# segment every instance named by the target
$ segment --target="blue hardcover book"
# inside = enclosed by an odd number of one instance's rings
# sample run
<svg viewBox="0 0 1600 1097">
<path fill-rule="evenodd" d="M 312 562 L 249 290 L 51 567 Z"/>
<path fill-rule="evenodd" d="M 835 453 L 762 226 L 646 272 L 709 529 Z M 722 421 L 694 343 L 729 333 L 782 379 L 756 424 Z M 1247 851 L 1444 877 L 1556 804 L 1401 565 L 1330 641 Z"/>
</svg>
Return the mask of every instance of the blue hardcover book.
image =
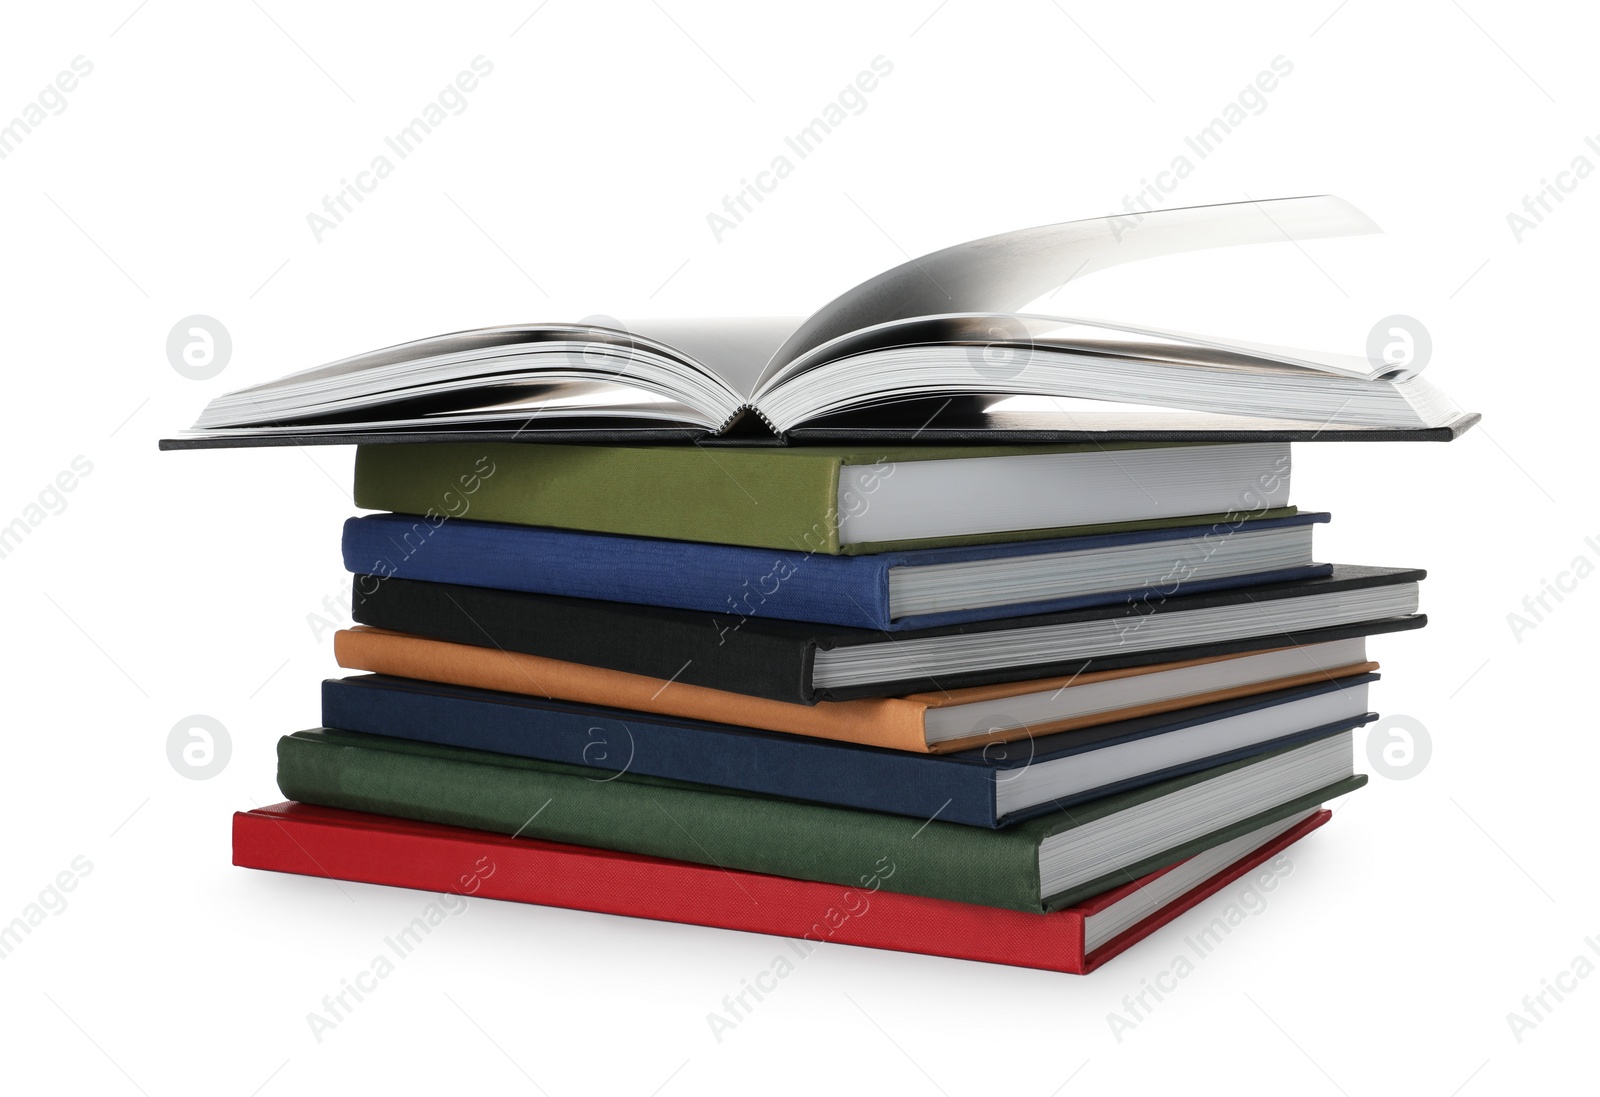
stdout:
<svg viewBox="0 0 1600 1097">
<path fill-rule="evenodd" d="M 761 617 L 882 630 L 923 628 L 1156 599 L 1241 586 L 1302 580 L 1331 574 L 1331 565 L 1312 563 L 1311 530 L 1330 516 L 1318 513 L 1279 518 L 1045 540 L 843 556 L 623 536 L 434 517 L 386 514 L 348 519 L 344 528 L 343 557 L 346 568 L 358 574 L 723 613 L 739 618 Z"/>
<path fill-rule="evenodd" d="M 625 772 L 992 829 L 1132 788 L 1357 727 L 1377 717 L 1367 710 L 1367 687 L 1378 675 L 1366 675 L 957 753 L 933 756 L 615 709 L 375 675 L 324 681 L 322 723 L 327 727 L 590 767 L 599 782 Z"/>
</svg>

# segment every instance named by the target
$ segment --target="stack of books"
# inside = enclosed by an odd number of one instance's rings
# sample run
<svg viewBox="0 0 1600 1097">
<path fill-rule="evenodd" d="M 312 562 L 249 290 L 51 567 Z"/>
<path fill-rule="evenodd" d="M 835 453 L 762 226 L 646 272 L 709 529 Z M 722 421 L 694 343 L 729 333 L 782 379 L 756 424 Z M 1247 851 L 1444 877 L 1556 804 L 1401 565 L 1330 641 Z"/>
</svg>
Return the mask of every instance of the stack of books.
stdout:
<svg viewBox="0 0 1600 1097">
<path fill-rule="evenodd" d="M 366 674 L 323 683 L 321 729 L 288 735 L 279 744 L 279 785 L 292 804 L 238 816 L 234 848 L 238 864 L 744 929 L 1066 970 L 1087 970 L 1324 822 L 1323 802 L 1357 788 L 1351 732 L 1369 720 L 1366 636 L 1417 627 L 1417 571 L 1315 564 L 1311 534 L 1327 517 L 1288 506 L 1288 443 L 1114 449 L 1091 445 L 973 451 L 927 445 L 855 454 L 837 449 L 458 444 L 362 446 L 354 480 L 357 505 L 389 512 L 348 520 L 342 542 L 357 625 L 334 638 L 339 665 Z M 788 549 L 803 529 L 815 543 Z"/>
<path fill-rule="evenodd" d="M 1149 330 L 1080 324 L 1041 343 L 1036 317 L 974 349 L 954 316 L 916 313 L 922 278 L 972 288 L 1048 256 L 1054 271 L 1010 279 L 1046 283 L 1104 241 L 1077 222 L 951 248 L 870 281 L 806 321 L 678 324 L 673 333 L 554 325 L 464 333 L 372 353 L 218 399 L 176 447 L 356 441 L 355 504 L 342 536 L 355 622 L 335 639 L 337 663 L 355 675 L 322 683 L 321 726 L 280 740 L 277 781 L 288 802 L 234 817 L 237 865 L 766 933 L 839 943 L 1086 973 L 1326 823 L 1326 802 L 1359 788 L 1352 738 L 1370 720 L 1367 637 L 1420 628 L 1418 570 L 1316 563 L 1312 533 L 1330 516 L 1290 505 L 1290 441 L 1328 436 L 1449 439 L 1474 423 L 1417 378 Z M 991 379 L 1001 392 L 1131 398 L 1202 413 L 1169 420 L 1073 412 L 1049 420 L 971 400 Z M 1328 200 L 1291 200 L 1278 219 L 1327 229 Z M 1190 210 L 1171 235 L 1195 247 Z M 723 407 L 711 377 L 745 401 Z"/>
</svg>

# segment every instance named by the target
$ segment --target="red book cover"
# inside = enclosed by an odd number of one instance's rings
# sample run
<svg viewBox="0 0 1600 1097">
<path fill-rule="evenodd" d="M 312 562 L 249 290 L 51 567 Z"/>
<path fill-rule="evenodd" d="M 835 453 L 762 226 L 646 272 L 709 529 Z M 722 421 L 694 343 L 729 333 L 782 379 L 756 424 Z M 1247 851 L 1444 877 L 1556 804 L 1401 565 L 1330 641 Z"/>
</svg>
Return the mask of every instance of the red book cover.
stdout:
<svg viewBox="0 0 1600 1097">
<path fill-rule="evenodd" d="M 1174 894 L 1174 888 L 1198 871 L 1199 860 L 1173 865 L 1056 913 L 1033 914 L 875 890 L 870 877 L 858 889 L 655 858 L 289 802 L 233 815 L 233 864 L 244 867 L 748 931 L 801 939 L 807 952 L 815 943 L 832 942 L 1082 974 L 1087 973 L 1213 894 L 1261 866 L 1332 817 L 1322 808 L 1274 835 L 1241 839 L 1232 860 Z M 1134 915 L 1142 915 L 1101 943 L 1094 941 Z"/>
</svg>

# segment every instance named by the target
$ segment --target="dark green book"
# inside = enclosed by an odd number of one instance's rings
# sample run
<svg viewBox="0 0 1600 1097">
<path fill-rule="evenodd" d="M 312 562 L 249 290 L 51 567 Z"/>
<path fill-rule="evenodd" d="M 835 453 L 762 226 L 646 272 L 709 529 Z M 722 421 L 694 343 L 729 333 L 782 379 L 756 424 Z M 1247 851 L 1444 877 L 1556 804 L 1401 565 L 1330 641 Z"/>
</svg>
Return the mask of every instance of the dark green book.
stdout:
<svg viewBox="0 0 1600 1097">
<path fill-rule="evenodd" d="M 912 548 L 989 543 L 1289 516 L 1290 446 L 1282 442 L 1195 446 L 1099 443 L 1046 446 L 894 446 L 887 448 L 460 443 L 362 445 L 356 452 L 354 493 L 357 506 L 368 509 L 608 533 L 833 554 L 860 554 Z"/>
<path fill-rule="evenodd" d="M 308 803 L 781 876 L 1035 912 L 1058 909 L 1352 791 L 1367 780 L 1353 773 L 1350 731 L 1100 799 L 998 830 L 794 801 L 708 786 L 349 732 L 320 729 L 286 735 L 279 743 L 279 785 L 286 798 Z"/>
</svg>

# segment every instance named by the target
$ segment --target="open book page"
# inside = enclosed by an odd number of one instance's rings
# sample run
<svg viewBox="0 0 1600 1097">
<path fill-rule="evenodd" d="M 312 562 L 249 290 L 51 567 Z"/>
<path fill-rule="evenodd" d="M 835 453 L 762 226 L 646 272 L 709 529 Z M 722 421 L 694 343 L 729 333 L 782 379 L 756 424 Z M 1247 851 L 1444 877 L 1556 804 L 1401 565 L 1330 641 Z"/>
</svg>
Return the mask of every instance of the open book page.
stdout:
<svg viewBox="0 0 1600 1097">
<path fill-rule="evenodd" d="M 1028 395 L 1086 399 L 1254 418 L 1296 420 L 1321 427 L 1429 429 L 1448 425 L 1462 413 L 1447 398 L 1418 376 L 1374 376 L 1364 360 L 1294 360 L 1296 352 L 1093 321 L 1067 321 L 1051 317 L 993 314 L 917 318 L 883 325 L 833 341 L 833 355 L 758 394 L 757 411 L 776 432 L 783 433 L 826 416 L 872 411 L 886 422 L 885 404 L 927 399 L 949 401 L 982 396 Z"/>
<path fill-rule="evenodd" d="M 1351 205 L 1330 195 L 1155 211 L 1141 216 L 1103 217 L 1020 230 L 957 245 L 907 262 L 856 286 L 813 314 L 779 349 L 762 375 L 757 393 L 770 389 L 786 378 L 836 356 L 831 344 L 862 330 L 909 318 L 955 314 L 1010 313 L 1068 282 L 1114 266 L 1193 250 L 1373 233 L 1379 228 Z"/>
<path fill-rule="evenodd" d="M 1040 344 L 1115 353 L 1112 348 L 1122 344 L 1123 352 L 1167 361 L 1196 361 L 1219 365 L 1266 365 L 1277 368 L 1293 368 L 1357 378 L 1374 378 L 1392 370 L 1388 363 L 1374 368 L 1369 360 L 1361 356 L 1218 337 L 1116 322 L 1078 318 L 1058 321 L 1033 338 Z"/>
<path fill-rule="evenodd" d="M 1074 352 L 1093 356 L 1295 373 L 1311 372 L 1366 379 L 1388 370 L 1387 366 L 1374 370 L 1366 359 L 1350 355 L 1304 350 L 1108 321 L 1015 314 L 965 314 L 913 318 L 886 323 L 831 341 L 826 361 L 813 362 L 812 369 L 867 353 L 901 347 L 972 346 L 975 363 L 982 354 L 1004 355 L 1020 362 L 1034 350 Z M 785 374 L 785 380 L 797 379 L 804 371 Z"/>
<path fill-rule="evenodd" d="M 476 361 L 480 358 L 517 353 L 545 342 L 572 338 L 573 326 L 546 323 L 499 326 L 461 331 L 428 337 L 366 352 L 300 371 L 229 394 L 280 392 L 299 389 L 314 390 L 320 386 L 337 384 L 344 379 L 365 375 L 377 376 L 390 369 L 425 361 L 444 363 Z M 594 338 L 610 338 L 597 334 Z"/>
<path fill-rule="evenodd" d="M 1107 320 L 1019 314 L 1015 311 L 1086 275 L 1127 263 L 1216 247 L 1285 242 L 1376 232 L 1374 223 L 1342 200 L 1321 196 L 1240 203 L 1098 218 L 1020 230 L 946 248 L 866 280 L 803 321 L 784 317 L 618 320 L 594 316 L 569 324 L 519 324 L 445 334 L 368 352 L 217 397 L 201 413 L 190 435 L 354 439 L 364 431 L 389 440 L 411 432 L 431 438 L 466 431 L 615 434 L 688 429 L 724 434 L 748 406 L 780 436 L 794 430 L 896 433 L 913 417 L 916 431 L 945 431 L 961 439 L 1006 433 L 1085 432 L 1083 426 L 1010 425 L 984 409 L 1016 394 L 1145 406 L 1259 421 L 1310 423 L 1313 438 L 1333 429 L 1458 432 L 1475 421 L 1419 376 L 1349 357 Z"/>
<path fill-rule="evenodd" d="M 485 420 L 505 420 L 537 413 L 566 417 L 591 406 L 596 414 L 654 417 L 718 427 L 746 400 L 765 362 L 800 322 L 798 318 L 709 318 L 621 322 L 597 317 L 574 324 L 537 323 L 470 330 L 431 337 L 357 355 L 224 395 L 202 414 L 200 427 L 225 428 L 278 419 L 303 420 L 308 411 L 326 417 L 372 412 L 370 427 L 469 417 L 477 410 Z M 404 405 L 408 415 L 383 415 Z"/>
<path fill-rule="evenodd" d="M 800 317 L 742 317 L 736 318 L 661 319 L 626 321 L 627 329 L 636 335 L 672 347 L 686 359 L 718 378 L 742 398 L 750 398 L 765 366 L 779 348 L 801 325 Z"/>
</svg>

